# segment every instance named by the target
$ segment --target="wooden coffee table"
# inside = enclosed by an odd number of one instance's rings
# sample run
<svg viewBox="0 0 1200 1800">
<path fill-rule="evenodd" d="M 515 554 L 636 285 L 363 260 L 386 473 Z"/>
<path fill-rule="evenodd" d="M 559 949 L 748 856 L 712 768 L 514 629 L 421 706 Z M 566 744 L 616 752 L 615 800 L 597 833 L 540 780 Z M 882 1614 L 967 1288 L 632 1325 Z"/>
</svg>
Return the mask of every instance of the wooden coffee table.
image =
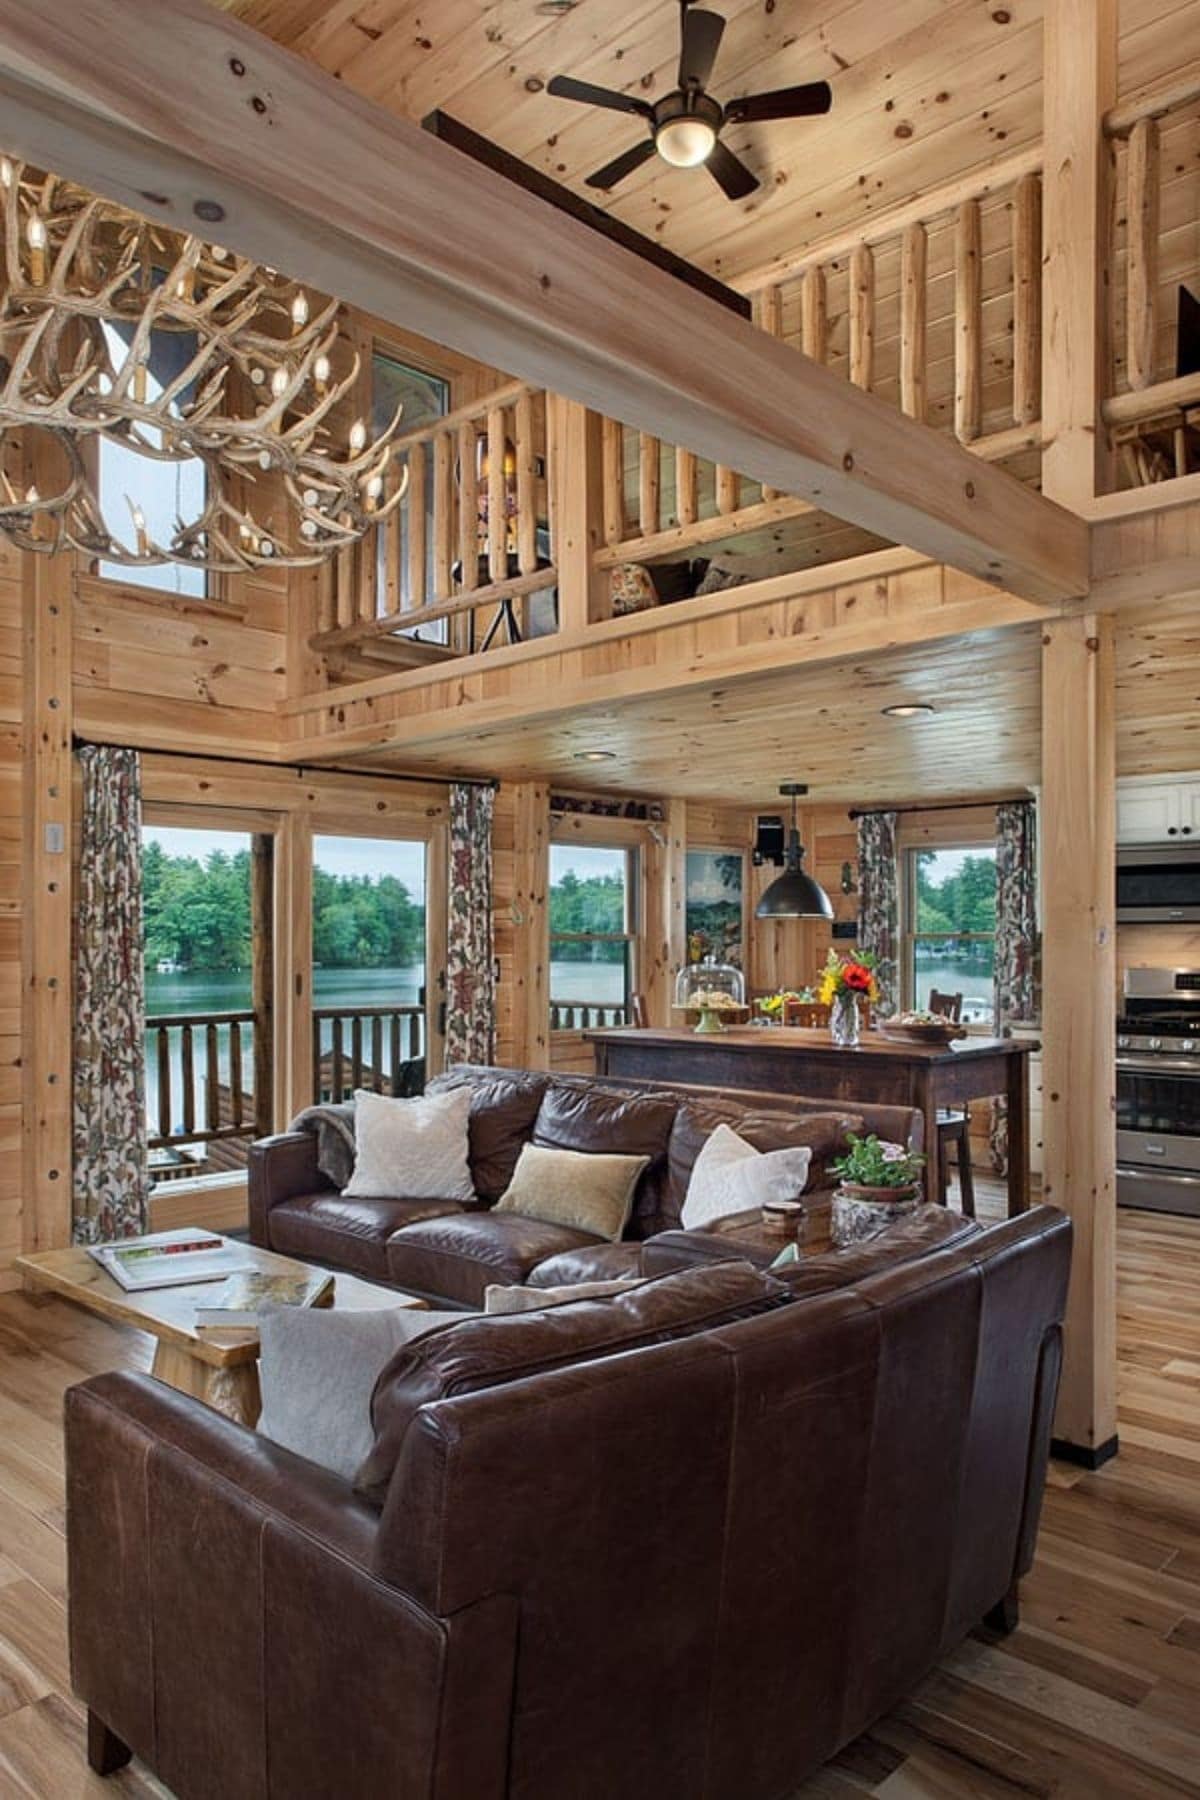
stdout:
<svg viewBox="0 0 1200 1800">
<path fill-rule="evenodd" d="M 258 1369 L 258 1337 L 230 1330 L 224 1342 L 194 1330 L 195 1308 L 209 1301 L 221 1283 L 205 1282 L 127 1293 L 81 1246 L 20 1256 L 14 1265 L 30 1288 L 47 1291 L 115 1322 L 142 1330 L 157 1340 L 151 1372 L 160 1380 L 199 1399 L 236 1421 L 253 1426 L 261 1408 Z M 333 1304 L 336 1309 L 425 1308 L 426 1302 L 336 1270 Z M 227 1238 L 241 1265 L 272 1274 L 289 1274 L 309 1266 L 284 1256 Z"/>
</svg>

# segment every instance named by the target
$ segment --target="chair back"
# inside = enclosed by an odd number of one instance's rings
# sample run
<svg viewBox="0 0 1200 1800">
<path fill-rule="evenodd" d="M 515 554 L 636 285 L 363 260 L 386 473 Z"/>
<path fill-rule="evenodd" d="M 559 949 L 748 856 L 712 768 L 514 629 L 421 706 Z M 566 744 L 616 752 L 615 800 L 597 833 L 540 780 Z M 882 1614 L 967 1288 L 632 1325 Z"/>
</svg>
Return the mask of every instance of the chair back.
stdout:
<svg viewBox="0 0 1200 1800">
<path fill-rule="evenodd" d="M 954 1023 L 961 1023 L 963 999 L 963 993 L 945 994 L 933 989 L 930 994 L 928 1006 L 929 1011 Z"/>
</svg>

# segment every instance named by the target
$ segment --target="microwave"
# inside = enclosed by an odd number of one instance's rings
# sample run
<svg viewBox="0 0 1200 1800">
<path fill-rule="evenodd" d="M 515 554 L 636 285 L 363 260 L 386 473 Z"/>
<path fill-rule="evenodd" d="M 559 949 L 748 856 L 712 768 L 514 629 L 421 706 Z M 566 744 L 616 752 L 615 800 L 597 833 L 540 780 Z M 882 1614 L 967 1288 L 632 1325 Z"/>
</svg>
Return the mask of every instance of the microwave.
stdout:
<svg viewBox="0 0 1200 1800">
<path fill-rule="evenodd" d="M 1200 843 L 1193 845 L 1154 845 L 1121 847 L 1117 852 L 1116 897 L 1116 918 L 1118 922 L 1173 922 L 1200 921 Z"/>
</svg>

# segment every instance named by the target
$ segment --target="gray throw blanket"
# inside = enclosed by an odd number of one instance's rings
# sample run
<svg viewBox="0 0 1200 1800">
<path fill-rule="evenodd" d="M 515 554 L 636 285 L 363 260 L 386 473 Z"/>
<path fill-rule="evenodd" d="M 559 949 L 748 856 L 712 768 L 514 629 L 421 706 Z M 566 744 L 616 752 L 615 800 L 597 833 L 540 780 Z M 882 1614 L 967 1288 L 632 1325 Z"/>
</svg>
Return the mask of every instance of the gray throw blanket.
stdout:
<svg viewBox="0 0 1200 1800">
<path fill-rule="evenodd" d="M 292 1122 L 289 1129 L 314 1134 L 317 1139 L 317 1163 L 322 1173 L 341 1191 L 350 1183 L 356 1154 L 355 1103 L 351 1101 L 340 1103 L 319 1103 L 304 1109 Z"/>
</svg>

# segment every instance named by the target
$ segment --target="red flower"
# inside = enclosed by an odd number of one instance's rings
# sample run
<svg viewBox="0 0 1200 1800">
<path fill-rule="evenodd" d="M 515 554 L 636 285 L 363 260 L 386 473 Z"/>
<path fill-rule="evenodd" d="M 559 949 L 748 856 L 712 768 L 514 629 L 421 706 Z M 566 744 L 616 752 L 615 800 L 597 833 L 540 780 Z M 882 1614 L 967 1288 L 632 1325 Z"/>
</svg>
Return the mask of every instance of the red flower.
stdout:
<svg viewBox="0 0 1200 1800">
<path fill-rule="evenodd" d="M 871 972 L 861 964 L 853 962 L 848 962 L 844 965 L 842 973 L 845 986 L 854 991 L 861 992 L 868 992 L 871 986 Z"/>
</svg>

